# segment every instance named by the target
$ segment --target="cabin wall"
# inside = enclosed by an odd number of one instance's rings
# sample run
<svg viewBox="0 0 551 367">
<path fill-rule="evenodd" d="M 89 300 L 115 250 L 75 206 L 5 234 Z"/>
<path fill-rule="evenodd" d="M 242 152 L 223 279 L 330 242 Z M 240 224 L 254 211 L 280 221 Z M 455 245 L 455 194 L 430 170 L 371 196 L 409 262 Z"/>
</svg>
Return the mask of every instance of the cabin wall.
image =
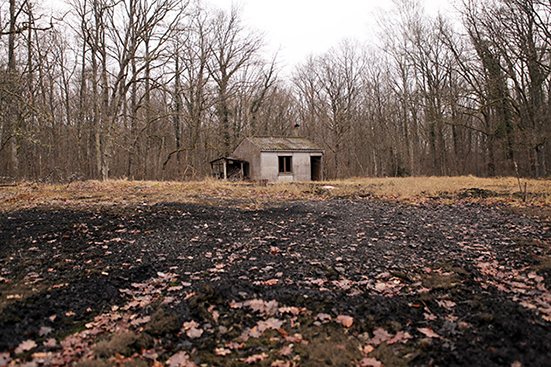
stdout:
<svg viewBox="0 0 551 367">
<path fill-rule="evenodd" d="M 279 152 L 261 152 L 261 179 L 266 179 L 271 182 L 309 181 L 311 181 L 311 175 L 310 156 L 319 156 L 319 154 L 312 154 L 309 152 L 288 152 L 283 151 Z M 279 173 L 279 156 L 292 156 L 292 172 L 288 173 Z"/>
<path fill-rule="evenodd" d="M 261 180 L 261 154 L 260 150 L 256 146 L 246 139 L 244 139 L 240 145 L 236 149 L 231 156 L 249 162 L 249 178 L 252 180 Z"/>
</svg>

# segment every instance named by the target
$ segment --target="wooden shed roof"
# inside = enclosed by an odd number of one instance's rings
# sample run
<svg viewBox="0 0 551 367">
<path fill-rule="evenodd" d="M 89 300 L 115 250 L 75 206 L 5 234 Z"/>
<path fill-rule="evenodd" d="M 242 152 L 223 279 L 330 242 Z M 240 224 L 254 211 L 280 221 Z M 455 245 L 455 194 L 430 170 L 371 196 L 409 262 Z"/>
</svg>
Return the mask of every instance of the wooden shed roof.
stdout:
<svg viewBox="0 0 551 367">
<path fill-rule="evenodd" d="M 249 137 L 248 140 L 262 151 L 316 151 L 323 152 L 323 149 L 311 142 L 305 138 L 301 137 Z"/>
</svg>

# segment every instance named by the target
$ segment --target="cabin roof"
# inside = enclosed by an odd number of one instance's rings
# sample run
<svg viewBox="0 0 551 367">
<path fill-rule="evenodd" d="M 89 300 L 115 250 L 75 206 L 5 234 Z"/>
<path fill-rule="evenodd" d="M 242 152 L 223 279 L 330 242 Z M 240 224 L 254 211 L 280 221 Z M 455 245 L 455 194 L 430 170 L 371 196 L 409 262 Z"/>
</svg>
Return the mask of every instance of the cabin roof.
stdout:
<svg viewBox="0 0 551 367">
<path fill-rule="evenodd" d="M 301 137 L 249 137 L 248 140 L 262 151 L 318 151 L 323 152 L 323 150 L 318 146 L 305 138 Z"/>
</svg>

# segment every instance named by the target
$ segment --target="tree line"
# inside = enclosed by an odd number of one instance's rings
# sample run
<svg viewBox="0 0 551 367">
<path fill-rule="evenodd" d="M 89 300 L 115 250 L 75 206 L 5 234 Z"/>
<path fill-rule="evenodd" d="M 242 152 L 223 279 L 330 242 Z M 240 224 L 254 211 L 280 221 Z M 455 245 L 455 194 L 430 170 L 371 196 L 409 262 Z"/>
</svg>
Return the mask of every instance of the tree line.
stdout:
<svg viewBox="0 0 551 367">
<path fill-rule="evenodd" d="M 551 171 L 550 79 L 551 57 L 551 3 L 543 0 L 463 0 L 456 20 L 426 14 L 417 0 L 395 0 L 393 12 L 378 17 L 380 35 L 377 41 L 368 45 L 346 39 L 323 54 L 310 56 L 287 77 L 281 77 L 277 56 L 265 53 L 263 35 L 245 26 L 239 9 L 215 10 L 199 2 L 176 0 L 70 0 L 68 12 L 54 17 L 35 0 L 0 0 L 0 174 L 3 178 L 41 180 L 101 179 L 126 177 L 130 179 L 179 180 L 199 179 L 209 174 L 209 160 L 229 155 L 244 136 L 301 134 L 325 148 L 325 178 L 342 178 L 354 176 L 462 175 L 548 177 Z"/>
</svg>

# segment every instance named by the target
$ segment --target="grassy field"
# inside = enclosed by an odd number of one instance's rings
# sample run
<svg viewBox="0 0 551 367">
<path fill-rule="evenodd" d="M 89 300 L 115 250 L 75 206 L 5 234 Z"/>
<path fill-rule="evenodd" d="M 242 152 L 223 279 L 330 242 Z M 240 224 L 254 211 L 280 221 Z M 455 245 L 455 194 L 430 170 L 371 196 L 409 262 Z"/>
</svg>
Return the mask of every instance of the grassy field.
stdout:
<svg viewBox="0 0 551 367">
<path fill-rule="evenodd" d="M 203 181 L 181 182 L 137 181 L 121 180 L 73 182 L 65 185 L 54 185 L 30 183 L 24 183 L 14 186 L 0 187 L 0 211 L 5 212 L 34 207 L 47 207 L 82 208 L 146 204 L 150 205 L 161 202 L 193 202 L 205 204 L 224 203 L 253 208 L 264 203 L 294 200 L 316 200 L 376 196 L 384 199 L 405 200 L 411 202 L 417 202 L 429 199 L 453 200 L 459 198 L 487 199 L 500 200 L 523 206 L 525 197 L 521 194 L 518 180 L 514 178 L 481 178 L 470 176 L 456 177 L 362 178 L 311 183 L 270 183 L 263 185 L 254 183 L 232 182 L 209 179 Z M 540 206 L 551 205 L 551 180 L 529 180 L 522 179 L 521 184 L 523 191 L 525 183 L 527 189 L 526 204 Z"/>
</svg>

